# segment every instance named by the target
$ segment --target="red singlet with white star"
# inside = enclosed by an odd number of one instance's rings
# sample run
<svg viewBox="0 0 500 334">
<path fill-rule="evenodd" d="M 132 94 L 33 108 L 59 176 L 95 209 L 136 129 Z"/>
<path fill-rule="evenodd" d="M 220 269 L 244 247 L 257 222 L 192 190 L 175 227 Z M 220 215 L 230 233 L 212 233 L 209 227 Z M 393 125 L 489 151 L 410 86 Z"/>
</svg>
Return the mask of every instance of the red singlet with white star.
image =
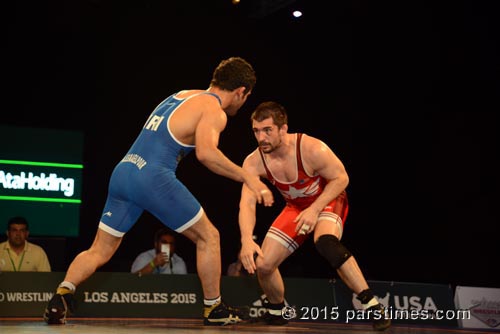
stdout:
<svg viewBox="0 0 500 334">
<path fill-rule="evenodd" d="M 319 175 L 311 176 L 305 172 L 302 162 L 300 146 L 302 135 L 302 133 L 298 133 L 296 143 L 296 161 L 298 176 L 295 181 L 286 183 L 276 180 L 267 166 L 263 154 L 261 150 L 258 150 L 261 154 L 264 167 L 265 168 L 268 180 L 279 190 L 288 204 L 296 207 L 302 210 L 311 205 L 322 192 L 326 184 L 326 180 Z"/>
<path fill-rule="evenodd" d="M 309 176 L 304 169 L 302 161 L 300 145 L 302 136 L 302 133 L 298 133 L 296 143 L 296 155 L 297 179 L 292 182 L 280 182 L 274 178 L 265 161 L 264 155 L 260 149 L 259 150 L 268 179 L 280 192 L 286 201 L 287 205 L 273 223 L 266 236 L 277 240 L 292 252 L 295 250 L 304 242 L 308 235 L 298 235 L 295 230 L 296 226 L 294 220 L 300 212 L 310 206 L 322 192 L 327 182 L 324 178 L 319 175 Z M 339 224 L 342 229 L 348 212 L 348 206 L 347 193 L 344 191 L 325 207 L 319 215 L 319 219 L 325 219 Z"/>
</svg>

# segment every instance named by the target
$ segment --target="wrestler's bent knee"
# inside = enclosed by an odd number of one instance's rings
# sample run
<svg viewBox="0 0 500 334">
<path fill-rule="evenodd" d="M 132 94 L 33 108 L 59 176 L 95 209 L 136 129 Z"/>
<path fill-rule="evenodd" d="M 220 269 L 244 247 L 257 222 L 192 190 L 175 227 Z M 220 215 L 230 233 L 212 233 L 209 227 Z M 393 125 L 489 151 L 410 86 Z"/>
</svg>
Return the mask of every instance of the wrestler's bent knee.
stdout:
<svg viewBox="0 0 500 334">
<path fill-rule="evenodd" d="M 277 268 L 277 267 L 266 263 L 263 261 L 256 261 L 257 273 L 263 275 L 268 275 L 274 272 Z"/>
<path fill-rule="evenodd" d="M 349 251 L 340 241 L 336 236 L 328 234 L 319 237 L 315 243 L 316 248 L 321 255 L 331 264 L 334 269 L 337 269 L 353 255 Z"/>
</svg>

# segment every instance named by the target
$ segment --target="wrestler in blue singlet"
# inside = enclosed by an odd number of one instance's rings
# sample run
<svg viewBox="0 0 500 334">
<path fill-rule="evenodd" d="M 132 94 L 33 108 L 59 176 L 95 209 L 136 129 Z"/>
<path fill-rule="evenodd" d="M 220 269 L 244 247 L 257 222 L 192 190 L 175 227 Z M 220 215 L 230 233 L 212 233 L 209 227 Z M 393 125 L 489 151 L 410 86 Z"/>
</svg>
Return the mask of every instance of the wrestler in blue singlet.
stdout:
<svg viewBox="0 0 500 334">
<path fill-rule="evenodd" d="M 145 209 L 150 212 L 168 227 L 178 232 L 182 232 L 200 219 L 203 212 L 201 205 L 191 193 L 177 178 L 175 172 L 180 160 L 194 149 L 194 145 L 186 145 L 177 140 L 172 134 L 169 127 L 170 116 L 188 99 L 199 94 L 193 95 L 185 99 L 176 98 L 177 93 L 168 97 L 156 107 L 149 117 L 139 135 L 123 159 L 116 166 L 111 176 L 108 191 L 108 195 L 99 227 L 109 233 L 119 237 L 124 235 L 136 222 Z M 221 103 L 219 96 L 209 92 L 199 93 L 214 95 Z"/>
</svg>

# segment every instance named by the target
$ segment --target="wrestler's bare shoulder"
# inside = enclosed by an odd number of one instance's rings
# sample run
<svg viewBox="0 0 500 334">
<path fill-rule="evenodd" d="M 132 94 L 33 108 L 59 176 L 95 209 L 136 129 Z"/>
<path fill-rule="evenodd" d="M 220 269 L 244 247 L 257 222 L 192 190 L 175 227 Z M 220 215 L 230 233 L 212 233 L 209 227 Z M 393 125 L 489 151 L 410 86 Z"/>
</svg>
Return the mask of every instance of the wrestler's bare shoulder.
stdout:
<svg viewBox="0 0 500 334">
<path fill-rule="evenodd" d="M 199 94 L 203 92 L 205 92 L 205 90 L 197 89 L 193 89 L 189 90 L 183 90 L 177 93 L 175 96 L 180 99 L 184 99 L 194 95 Z"/>
<path fill-rule="evenodd" d="M 194 145 L 196 129 L 204 112 L 218 112 L 223 113 L 218 100 L 213 95 L 207 94 L 200 94 L 206 92 L 205 90 L 186 90 L 178 93 L 176 97 L 180 99 L 186 99 L 186 101 L 182 103 L 172 116 L 169 122 L 169 128 L 173 135 L 181 142 L 188 145 Z"/>
</svg>

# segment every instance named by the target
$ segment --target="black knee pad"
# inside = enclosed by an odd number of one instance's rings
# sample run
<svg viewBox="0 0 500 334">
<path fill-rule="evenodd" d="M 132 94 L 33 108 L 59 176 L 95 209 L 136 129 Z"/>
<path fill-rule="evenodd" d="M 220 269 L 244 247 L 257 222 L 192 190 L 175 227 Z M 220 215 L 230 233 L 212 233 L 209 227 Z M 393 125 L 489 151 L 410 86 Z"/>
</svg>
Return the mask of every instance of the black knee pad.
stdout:
<svg viewBox="0 0 500 334">
<path fill-rule="evenodd" d="M 323 235 L 318 238 L 315 244 L 316 248 L 321 255 L 328 260 L 334 269 L 337 269 L 353 255 L 342 245 L 342 244 L 336 236 L 327 234 L 328 235 Z"/>
</svg>

